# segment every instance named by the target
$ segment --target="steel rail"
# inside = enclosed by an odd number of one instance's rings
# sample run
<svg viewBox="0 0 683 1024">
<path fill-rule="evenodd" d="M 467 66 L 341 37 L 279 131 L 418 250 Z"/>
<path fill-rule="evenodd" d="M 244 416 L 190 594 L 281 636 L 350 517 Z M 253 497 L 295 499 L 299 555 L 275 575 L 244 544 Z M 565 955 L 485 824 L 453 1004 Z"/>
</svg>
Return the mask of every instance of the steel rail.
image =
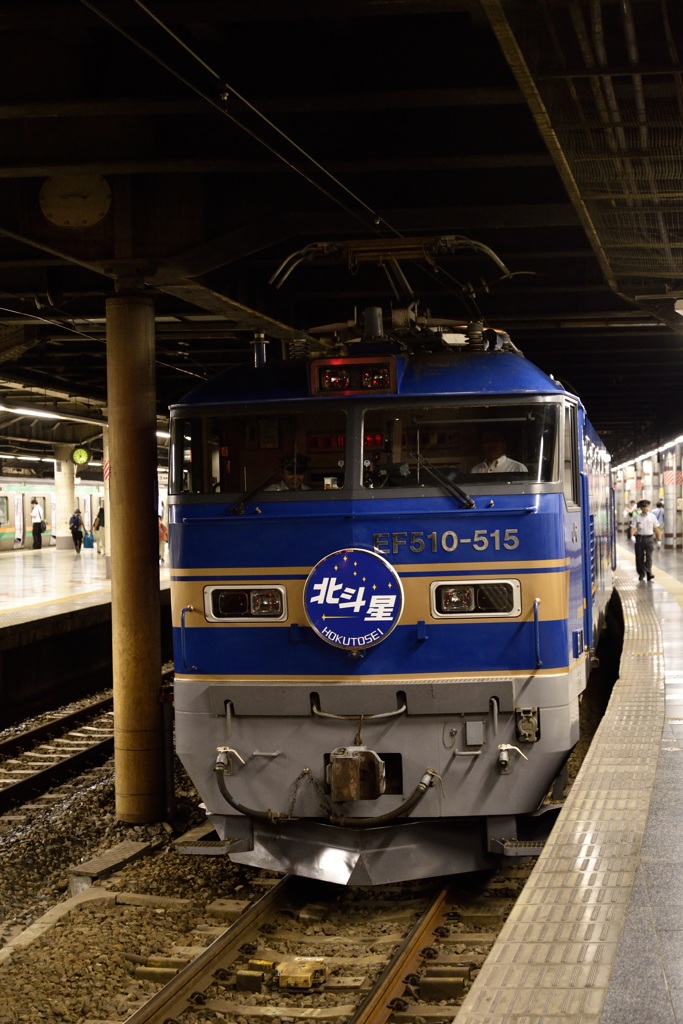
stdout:
<svg viewBox="0 0 683 1024">
<path fill-rule="evenodd" d="M 0 758 L 9 757 L 17 753 L 26 751 L 29 747 L 68 729 L 86 722 L 95 715 L 105 712 L 113 707 L 113 696 L 95 699 L 86 706 L 63 715 L 57 715 L 47 722 L 26 731 L 17 733 L 0 741 Z"/>
<path fill-rule="evenodd" d="M 262 924 L 271 916 L 278 905 L 289 901 L 300 889 L 307 902 L 310 897 L 311 885 L 315 883 L 288 875 L 250 907 L 220 936 L 158 992 L 127 1019 L 126 1024 L 172 1024 L 190 1007 L 201 1009 L 201 987 L 204 979 L 227 967 L 243 954 L 241 947 L 256 936 Z M 304 887 L 303 883 L 307 883 L 307 894 L 303 893 Z"/>
<path fill-rule="evenodd" d="M 391 960 L 382 972 L 372 990 L 353 1016 L 348 1020 L 348 1024 L 383 1024 L 391 1019 L 394 1012 L 393 1001 L 404 996 L 406 975 L 417 972 L 426 959 L 425 949 L 430 947 L 435 930 L 444 920 L 455 902 L 455 884 L 450 884 L 439 890 L 394 954 Z M 458 1010 L 453 1006 L 453 1017 Z"/>
<path fill-rule="evenodd" d="M 62 783 L 86 769 L 102 763 L 113 753 L 114 747 L 113 728 L 112 735 L 89 744 L 85 749 L 78 750 L 50 766 L 37 770 L 28 776 L 0 788 L 0 815 L 5 812 L 32 797 L 46 792 L 54 786 Z M 30 763 L 26 766 L 30 769 Z"/>
</svg>

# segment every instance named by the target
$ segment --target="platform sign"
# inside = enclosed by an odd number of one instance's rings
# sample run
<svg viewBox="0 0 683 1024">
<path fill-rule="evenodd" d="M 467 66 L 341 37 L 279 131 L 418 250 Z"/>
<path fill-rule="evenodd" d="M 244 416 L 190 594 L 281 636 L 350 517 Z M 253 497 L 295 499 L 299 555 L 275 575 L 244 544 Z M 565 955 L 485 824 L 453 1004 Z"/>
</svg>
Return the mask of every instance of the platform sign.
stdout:
<svg viewBox="0 0 683 1024">
<path fill-rule="evenodd" d="M 375 552 L 363 549 L 351 548 L 332 552 L 316 564 L 309 575 L 304 588 L 304 605 L 307 618 L 315 632 L 328 643 L 340 649 L 359 650 L 375 646 L 387 637 L 398 623 L 403 607 L 403 590 L 400 578 L 389 562 Z"/>
</svg>

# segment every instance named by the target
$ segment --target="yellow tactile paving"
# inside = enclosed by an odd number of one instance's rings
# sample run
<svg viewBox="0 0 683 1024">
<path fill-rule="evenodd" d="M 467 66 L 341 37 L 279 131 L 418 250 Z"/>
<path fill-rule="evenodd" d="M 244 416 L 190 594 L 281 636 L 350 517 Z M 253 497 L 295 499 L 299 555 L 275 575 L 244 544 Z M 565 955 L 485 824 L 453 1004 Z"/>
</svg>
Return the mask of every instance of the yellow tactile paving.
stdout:
<svg viewBox="0 0 683 1024">
<path fill-rule="evenodd" d="M 598 1024 L 603 1007 L 639 864 L 665 717 L 664 662 L 660 627 L 646 589 L 625 568 L 616 577 L 624 611 L 626 632 L 620 675 L 606 714 L 554 830 L 521 897 L 456 1017 L 459 1024 Z"/>
</svg>

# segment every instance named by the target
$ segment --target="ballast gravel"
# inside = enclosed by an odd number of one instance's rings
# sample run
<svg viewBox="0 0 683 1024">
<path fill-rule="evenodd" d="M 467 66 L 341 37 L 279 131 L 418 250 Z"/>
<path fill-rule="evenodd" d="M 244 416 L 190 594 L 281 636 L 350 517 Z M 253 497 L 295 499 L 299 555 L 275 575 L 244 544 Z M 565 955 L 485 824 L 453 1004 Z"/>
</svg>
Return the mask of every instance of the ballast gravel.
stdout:
<svg viewBox="0 0 683 1024">
<path fill-rule="evenodd" d="M 125 1020 L 160 986 L 140 976 L 142 965 L 158 954 L 167 955 L 172 948 L 199 947 L 211 941 L 210 925 L 219 925 L 206 911 L 216 899 L 253 897 L 257 873 L 233 864 L 225 857 L 188 856 L 178 853 L 173 842 L 177 834 L 205 821 L 197 796 L 179 766 L 176 777 L 177 814 L 174 823 L 131 827 L 115 820 L 114 768 L 112 761 L 80 778 L 77 790 L 61 799 L 59 792 L 0 822 L 0 1024 L 100 1024 Z M 67 870 L 130 840 L 153 843 L 156 851 L 133 862 L 94 887 L 104 897 L 84 901 L 46 927 L 44 923 L 80 897 L 71 894 Z M 137 893 L 149 898 L 143 907 L 116 901 L 116 893 Z"/>
<path fill-rule="evenodd" d="M 205 822 L 197 794 L 177 761 L 175 773 L 176 812 L 174 822 L 134 827 L 117 821 L 115 813 L 114 760 L 81 776 L 71 792 L 65 787 L 17 813 L 0 819 L 0 1024 L 119 1024 L 160 987 L 141 970 L 157 953 L 167 956 L 170 950 L 198 950 L 209 943 L 218 924 L 207 909 L 217 900 L 252 900 L 277 876 L 232 864 L 227 857 L 182 856 L 173 845 L 177 835 Z M 103 898 L 86 900 L 42 930 L 41 923 L 70 903 L 69 869 L 130 840 L 155 844 L 156 852 L 131 863 L 95 887 Z M 585 700 L 581 709 L 583 738 L 569 760 L 568 784 L 572 781 L 602 712 L 601 701 Z M 148 898 L 142 906 L 117 901 L 116 894 L 134 893 Z"/>
</svg>

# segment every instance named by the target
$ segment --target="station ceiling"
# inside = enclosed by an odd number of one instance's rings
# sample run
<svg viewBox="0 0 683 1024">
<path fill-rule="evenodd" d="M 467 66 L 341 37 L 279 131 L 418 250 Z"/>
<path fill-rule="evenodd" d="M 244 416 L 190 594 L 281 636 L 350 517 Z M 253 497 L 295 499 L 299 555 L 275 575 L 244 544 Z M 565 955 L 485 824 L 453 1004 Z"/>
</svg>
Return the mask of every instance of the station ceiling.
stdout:
<svg viewBox="0 0 683 1024">
<path fill-rule="evenodd" d="M 524 354 L 577 392 L 617 461 L 683 433 L 683 318 L 675 312 L 683 291 L 683 2 L 673 0 L 289 0 L 26 0 L 0 6 L 0 452 L 39 453 L 54 442 L 97 444 L 106 405 L 105 300 L 129 289 L 155 296 L 158 416 L 199 381 L 252 358 L 254 334 L 265 333 L 272 355 L 318 325 L 352 320 L 355 310 L 393 301 L 386 276 L 330 260 L 309 263 L 310 245 L 361 239 L 457 238 L 430 265 L 414 259 L 401 266 L 425 313 L 504 328 Z M 302 256 L 278 288 L 271 282 L 278 267 L 295 251 Z M 30 415 L 33 409 L 81 417 L 72 423 Z"/>
</svg>

